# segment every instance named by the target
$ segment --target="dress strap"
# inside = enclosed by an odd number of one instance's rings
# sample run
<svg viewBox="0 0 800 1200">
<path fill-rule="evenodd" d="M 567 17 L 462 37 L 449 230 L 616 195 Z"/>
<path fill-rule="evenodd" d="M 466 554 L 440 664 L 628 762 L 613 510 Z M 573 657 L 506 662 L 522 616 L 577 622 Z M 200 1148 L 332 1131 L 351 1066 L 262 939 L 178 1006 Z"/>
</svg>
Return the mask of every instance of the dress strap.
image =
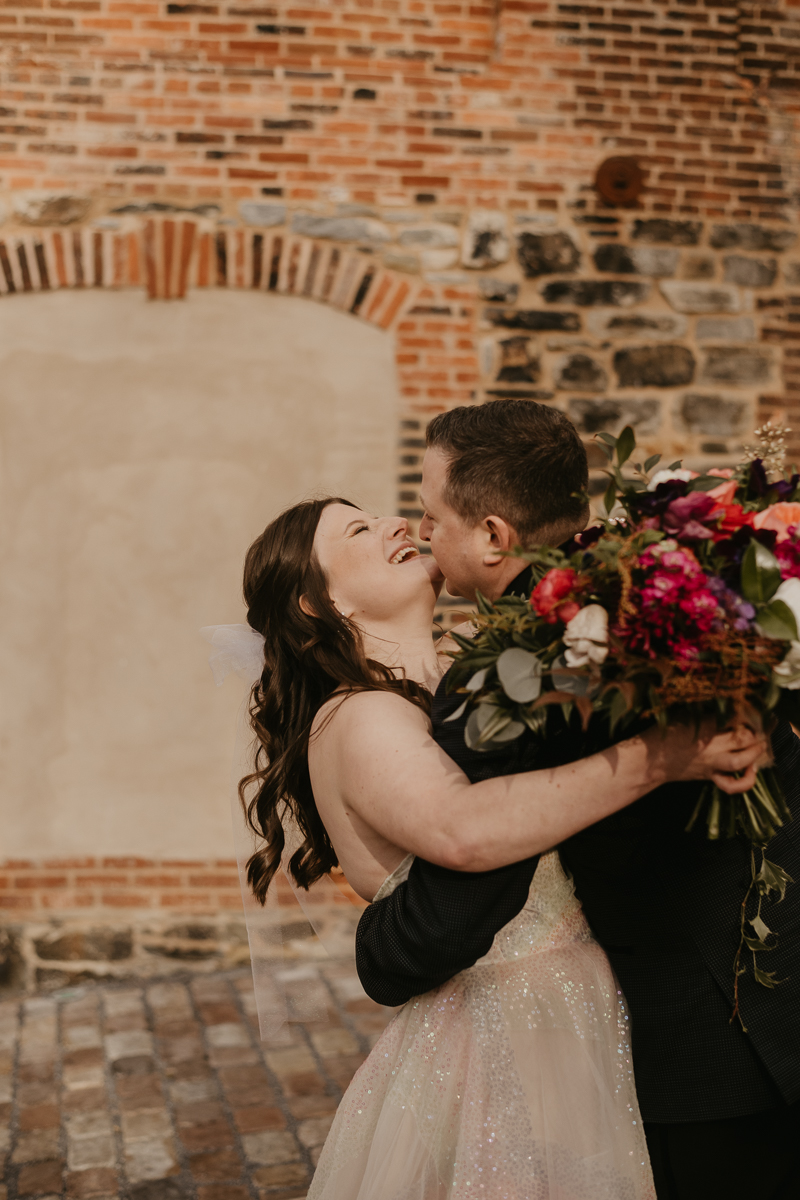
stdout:
<svg viewBox="0 0 800 1200">
<path fill-rule="evenodd" d="M 373 898 L 372 903 L 375 903 L 391 894 L 397 886 L 406 880 L 415 857 L 413 853 L 409 853 L 391 873 L 386 877 Z"/>
</svg>

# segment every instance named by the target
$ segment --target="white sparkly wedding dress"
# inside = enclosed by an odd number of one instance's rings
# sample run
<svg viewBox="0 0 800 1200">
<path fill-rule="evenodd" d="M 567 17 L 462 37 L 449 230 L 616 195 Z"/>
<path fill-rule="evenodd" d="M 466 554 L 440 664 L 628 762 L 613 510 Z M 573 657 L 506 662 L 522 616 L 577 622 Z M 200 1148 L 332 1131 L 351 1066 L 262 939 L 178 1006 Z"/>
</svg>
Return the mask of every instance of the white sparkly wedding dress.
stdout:
<svg viewBox="0 0 800 1200">
<path fill-rule="evenodd" d="M 634 1083 L 627 1010 L 606 956 L 594 940 L 556 852 L 541 858 L 525 907 L 496 937 L 488 954 L 447 983 L 406 1003 L 397 1013 L 354 1078 L 338 1110 L 308 1195 L 308 1200 L 656 1200 Z M 411 855 L 385 881 L 375 899 L 385 897 L 407 876 L 412 860 Z"/>
</svg>

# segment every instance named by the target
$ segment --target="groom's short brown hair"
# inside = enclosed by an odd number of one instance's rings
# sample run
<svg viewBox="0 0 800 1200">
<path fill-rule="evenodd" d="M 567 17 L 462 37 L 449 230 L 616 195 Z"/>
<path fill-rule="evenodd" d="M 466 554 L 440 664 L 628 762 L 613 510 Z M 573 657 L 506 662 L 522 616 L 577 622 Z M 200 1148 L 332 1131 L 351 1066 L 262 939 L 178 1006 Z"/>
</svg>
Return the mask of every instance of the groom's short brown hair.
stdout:
<svg viewBox="0 0 800 1200">
<path fill-rule="evenodd" d="M 529 401 L 508 399 L 452 409 L 433 418 L 426 430 L 427 447 L 439 450 L 449 461 L 444 499 L 463 519 L 476 523 L 492 513 L 502 517 L 514 528 L 523 543 L 560 541 L 583 527 L 588 519 L 588 468 L 586 451 L 573 425 L 559 409 Z"/>
</svg>

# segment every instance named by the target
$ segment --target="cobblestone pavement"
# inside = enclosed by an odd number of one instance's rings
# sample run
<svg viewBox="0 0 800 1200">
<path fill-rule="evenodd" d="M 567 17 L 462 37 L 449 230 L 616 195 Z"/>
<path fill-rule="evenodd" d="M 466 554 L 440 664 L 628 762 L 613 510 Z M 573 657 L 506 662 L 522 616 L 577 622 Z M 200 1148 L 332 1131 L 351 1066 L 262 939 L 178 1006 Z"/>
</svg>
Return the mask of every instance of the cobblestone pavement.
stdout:
<svg viewBox="0 0 800 1200">
<path fill-rule="evenodd" d="M 0 1200 L 57 1197 L 138 1200 L 280 1200 L 302 1198 L 342 1092 L 392 1014 L 365 997 L 351 964 L 328 963 L 311 968 L 329 999 L 327 1020 L 287 1026 L 282 1038 L 264 1044 L 259 1040 L 249 968 L 216 974 L 73 988 L 47 995 L 0 1001 L 0 1161 L 4 1161 Z"/>
</svg>

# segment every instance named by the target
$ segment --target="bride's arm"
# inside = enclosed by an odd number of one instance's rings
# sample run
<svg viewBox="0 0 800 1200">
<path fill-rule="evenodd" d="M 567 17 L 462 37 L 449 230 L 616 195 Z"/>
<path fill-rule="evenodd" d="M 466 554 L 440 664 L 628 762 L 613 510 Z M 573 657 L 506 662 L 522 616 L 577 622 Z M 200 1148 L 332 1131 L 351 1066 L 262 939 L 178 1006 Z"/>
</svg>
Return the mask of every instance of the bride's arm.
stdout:
<svg viewBox="0 0 800 1200">
<path fill-rule="evenodd" d="M 540 854 L 665 783 L 687 779 L 710 778 L 726 791 L 741 791 L 753 785 L 754 763 L 764 755 L 765 743 L 742 731 L 700 741 L 685 727 L 670 729 L 665 736 L 655 729 L 590 757 L 560 767 L 498 777 L 473 784 L 432 739 L 427 718 L 419 709 L 391 693 L 365 692 L 347 698 L 323 727 L 315 751 L 315 772 L 325 770 L 328 788 L 333 785 L 345 806 L 391 843 L 442 867 L 473 872 L 488 870 Z M 721 772 L 746 771 L 737 781 Z"/>
</svg>

